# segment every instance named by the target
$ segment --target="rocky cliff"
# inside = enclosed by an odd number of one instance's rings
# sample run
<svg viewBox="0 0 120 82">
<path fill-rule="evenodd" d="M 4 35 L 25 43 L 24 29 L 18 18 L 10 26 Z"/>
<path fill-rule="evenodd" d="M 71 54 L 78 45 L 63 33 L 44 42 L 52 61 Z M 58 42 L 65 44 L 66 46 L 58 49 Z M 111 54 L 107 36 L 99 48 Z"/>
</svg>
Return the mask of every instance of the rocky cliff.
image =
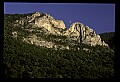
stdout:
<svg viewBox="0 0 120 82">
<path fill-rule="evenodd" d="M 82 43 L 87 44 L 92 46 L 101 45 L 108 46 L 103 40 L 102 42 L 100 36 L 95 33 L 95 31 L 87 26 L 85 26 L 81 23 L 79 22 L 75 22 L 69 27 L 71 28 L 66 28 L 64 22 L 61 20 L 57 20 L 55 19 L 51 16 L 50 15 L 38 12 L 34 12 L 36 13 L 32 13 L 32 14 L 25 17 L 21 19 L 15 21 L 14 23 L 14 27 L 18 27 L 23 29 L 25 31 L 29 33 L 29 35 L 27 36 L 23 36 L 23 41 L 27 42 L 28 43 L 37 45 L 42 46 L 46 46 L 44 47 L 51 48 L 62 47 L 62 49 L 69 49 L 69 44 L 71 44 L 73 43 L 69 43 L 69 42 L 73 42 L 74 43 L 72 44 L 77 44 L 73 41 L 76 41 L 78 43 Z M 15 31 L 13 32 L 12 33 L 14 37 L 19 36 L 16 34 L 20 34 Z M 66 45 L 61 44 L 57 44 L 56 41 L 63 43 L 67 42 L 68 44 L 68 45 L 64 46 Z M 51 37 L 52 37 L 55 36 L 54 39 L 51 39 Z M 57 38 L 60 37 L 65 37 L 64 39 L 62 38 Z M 53 36 L 50 36 L 51 35 Z"/>
</svg>

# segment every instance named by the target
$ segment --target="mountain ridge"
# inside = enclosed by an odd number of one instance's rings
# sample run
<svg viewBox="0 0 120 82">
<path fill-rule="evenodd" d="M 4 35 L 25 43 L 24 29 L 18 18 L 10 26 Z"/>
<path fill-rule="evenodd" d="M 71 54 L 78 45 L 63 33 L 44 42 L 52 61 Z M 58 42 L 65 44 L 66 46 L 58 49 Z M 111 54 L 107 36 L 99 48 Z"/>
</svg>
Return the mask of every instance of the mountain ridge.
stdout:
<svg viewBox="0 0 120 82">
<path fill-rule="evenodd" d="M 63 36 L 56 33 L 55 32 L 56 35 L 51 34 L 48 30 L 43 27 L 38 28 L 35 24 L 34 26 L 34 21 L 30 23 L 29 23 L 22 18 L 27 17 L 28 15 L 4 15 L 4 45 L 3 50 L 4 48 L 3 55 L 3 62 L 4 68 L 5 78 L 66 78 L 93 79 L 114 79 L 114 58 L 115 58 L 114 54 L 114 50 L 113 50 L 106 46 L 101 46 L 99 45 L 93 46 L 86 44 L 80 43 L 80 39 L 74 40 L 67 36 Z M 53 27 L 53 29 L 57 29 L 56 30 L 64 33 L 65 35 L 66 30 L 69 31 L 69 29 L 66 29 L 62 30 L 62 28 Z M 15 23 L 15 21 L 20 19 L 26 21 L 24 22 L 20 22 L 21 24 L 18 23 Z M 73 32 L 72 37 L 76 32 L 80 31 L 79 29 L 75 32 Z M 26 42 L 22 40 L 26 40 L 28 42 Z M 79 26 L 74 28 L 79 28 Z M 24 23 L 26 24 L 22 25 L 20 25 L 23 24 Z M 83 39 L 85 38 L 81 38 L 81 40 Z M 29 15 L 30 16 L 33 16 L 31 15 L 33 14 Z M 93 34 L 94 36 L 94 31 Z"/>
<path fill-rule="evenodd" d="M 103 40 L 102 42 L 100 36 L 95 33 L 95 31 L 87 26 L 85 26 L 81 23 L 79 22 L 75 22 L 70 25 L 70 28 L 66 28 L 64 22 L 61 20 L 57 20 L 53 18 L 53 17 L 48 14 L 46 14 L 38 12 L 34 12 L 34 13 L 22 15 L 25 17 L 18 19 L 15 20 L 13 26 L 14 24 L 14 28 L 22 28 L 22 29 L 30 34 L 27 38 L 23 37 L 24 40 L 23 41 L 33 44 L 36 44 L 40 46 L 44 46 L 42 44 L 46 44 L 44 43 L 43 42 L 41 45 L 41 41 L 34 37 L 32 36 L 35 35 L 39 38 L 38 36 L 44 35 L 45 33 L 45 36 L 48 36 L 49 34 L 56 35 L 56 37 L 59 36 L 64 36 L 68 37 L 65 39 L 68 41 L 72 40 L 70 41 L 77 41 L 78 43 L 82 43 L 87 44 L 93 46 L 99 45 L 108 46 Z M 55 46 L 55 43 L 50 41 L 49 43 L 48 41 L 49 47 L 50 48 L 51 48 L 59 45 L 56 44 Z M 13 34 L 13 37 L 15 32 L 16 32 L 16 35 L 20 33 L 16 31 L 15 31 L 11 34 Z M 45 41 L 46 43 L 47 44 L 47 41 Z M 48 48 L 47 45 L 45 46 Z M 34 38 L 31 38 L 32 37 Z"/>
</svg>

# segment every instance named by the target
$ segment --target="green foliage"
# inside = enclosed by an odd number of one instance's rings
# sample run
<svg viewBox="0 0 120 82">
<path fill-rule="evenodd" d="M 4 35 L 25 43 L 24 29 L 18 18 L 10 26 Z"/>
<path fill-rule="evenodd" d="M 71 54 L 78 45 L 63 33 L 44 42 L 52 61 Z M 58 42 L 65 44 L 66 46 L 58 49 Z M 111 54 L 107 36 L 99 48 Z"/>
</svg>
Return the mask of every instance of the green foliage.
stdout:
<svg viewBox="0 0 120 82">
<path fill-rule="evenodd" d="M 115 33 L 113 32 L 105 32 L 107 33 L 103 33 L 99 34 L 101 38 L 101 40 L 105 41 L 105 43 L 107 43 L 111 49 L 114 49 L 114 39 Z"/>
<path fill-rule="evenodd" d="M 22 18 L 24 18 L 29 15 L 25 14 L 4 14 L 4 20 L 13 21 L 18 20 Z"/>
<path fill-rule="evenodd" d="M 115 33 L 113 32 L 105 32 L 107 33 L 103 33 L 99 34 L 101 38 L 102 39 L 106 42 L 108 42 L 108 40 L 112 38 L 112 36 L 113 38 Z"/>
<path fill-rule="evenodd" d="M 5 76 L 8 78 L 71 78 L 90 79 L 94 79 L 98 78 L 105 79 L 113 79 L 114 77 L 114 51 L 106 47 L 102 46 L 97 46 L 93 47 L 88 45 L 82 44 L 75 45 L 74 48 L 80 47 L 80 50 L 73 50 L 75 49 L 67 50 L 58 50 L 50 49 L 33 45 L 28 44 L 21 41 L 20 37 L 19 37 L 16 39 L 11 37 L 11 35 L 10 35 L 13 29 L 10 21 L 5 20 L 4 25 L 4 45 L 3 50 L 4 48 L 3 56 L 4 58 L 3 63 L 5 67 Z M 46 38 L 52 37 L 58 39 L 65 39 L 66 37 L 57 36 L 53 36 L 49 35 L 50 36 L 46 36 Z M 82 50 L 84 47 L 90 49 L 91 51 L 92 52 L 87 52 Z M 15 29 L 23 32 L 25 32 L 24 31 L 18 28 Z"/>
<path fill-rule="evenodd" d="M 53 49 L 48 49 L 25 43 L 22 42 L 14 39 L 13 38 L 9 38 L 7 43 L 4 44 L 4 63 L 6 67 L 5 70 L 6 77 L 15 78 L 26 78 L 24 77 L 33 78 L 80 78 L 85 79 L 90 78 L 88 79 L 103 78 L 113 78 L 114 74 L 114 52 L 106 48 L 97 47 L 93 48 L 93 51 L 89 53 L 82 50 L 77 51 L 71 50 L 59 50 L 57 51 Z"/>
<path fill-rule="evenodd" d="M 77 51 L 71 50 L 60 50 L 56 51 L 53 49 L 48 49 L 40 47 L 34 45 L 30 45 L 14 39 L 13 38 L 9 38 L 7 43 L 4 44 L 4 57 L 5 71 L 6 77 L 15 78 L 27 78 L 25 77 L 32 78 L 80 78 L 84 79 L 88 78 L 92 79 L 99 78 L 113 78 L 114 74 L 114 61 L 113 63 L 114 58 L 113 51 L 110 50 L 106 48 L 101 48 L 100 46 L 93 48 L 93 50 L 91 53 L 85 52 L 82 50 Z"/>
</svg>

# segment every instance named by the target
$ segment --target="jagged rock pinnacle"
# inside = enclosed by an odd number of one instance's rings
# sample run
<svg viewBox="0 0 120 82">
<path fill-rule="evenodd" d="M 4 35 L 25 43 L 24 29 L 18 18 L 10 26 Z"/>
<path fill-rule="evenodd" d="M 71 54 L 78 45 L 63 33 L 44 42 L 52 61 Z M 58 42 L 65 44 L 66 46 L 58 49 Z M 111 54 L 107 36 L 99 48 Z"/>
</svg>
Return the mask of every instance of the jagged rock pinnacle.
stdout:
<svg viewBox="0 0 120 82">
<path fill-rule="evenodd" d="M 28 19 L 16 20 L 15 23 L 18 23 L 15 25 L 19 25 L 19 24 L 24 25 L 26 21 L 28 21 L 27 24 L 28 24 L 27 27 L 30 27 L 28 26 L 33 25 L 29 28 L 33 27 L 37 29 L 37 28 L 41 28 L 45 30 L 47 30 L 45 31 L 49 34 L 51 34 L 59 36 L 65 36 L 70 40 L 75 40 L 81 43 L 88 44 L 92 46 L 100 45 L 109 46 L 103 41 L 102 43 L 100 36 L 95 33 L 95 31 L 87 26 L 85 26 L 81 23 L 79 22 L 75 22 L 70 25 L 70 28 L 66 28 L 64 22 L 61 20 L 57 20 L 53 18 L 53 17 L 48 14 L 44 14 L 39 12 L 36 12 L 34 13 L 30 16 L 25 17 Z M 35 44 L 35 41 L 34 42 Z"/>
</svg>

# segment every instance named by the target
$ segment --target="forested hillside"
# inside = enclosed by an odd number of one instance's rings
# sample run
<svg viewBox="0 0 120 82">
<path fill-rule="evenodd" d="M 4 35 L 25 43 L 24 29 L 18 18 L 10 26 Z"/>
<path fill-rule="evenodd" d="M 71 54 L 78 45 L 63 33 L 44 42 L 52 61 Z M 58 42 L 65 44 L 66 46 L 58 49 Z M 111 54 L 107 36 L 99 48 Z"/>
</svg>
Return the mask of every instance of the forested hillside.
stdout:
<svg viewBox="0 0 120 82">
<path fill-rule="evenodd" d="M 83 44 L 79 44 L 74 46 L 74 49 L 66 50 L 68 49 L 63 50 L 59 50 L 61 49 L 56 50 L 53 48 L 47 48 L 34 45 L 22 41 L 21 37 L 13 38 L 12 36 L 12 32 L 14 29 L 12 25 L 13 20 L 20 18 L 21 18 L 21 15 L 4 15 L 4 50 L 3 55 L 4 59 L 3 62 L 5 70 L 5 77 L 8 78 L 70 78 L 89 79 L 113 79 L 114 77 L 114 51 L 111 49 L 107 47 L 103 46 L 91 46 Z M 89 51 L 82 50 L 85 48 L 85 49 L 89 49 Z M 80 49 L 78 50 L 76 49 L 79 45 Z M 53 37 L 51 36 L 54 40 L 54 35 Z"/>
<path fill-rule="evenodd" d="M 111 49 L 114 49 L 115 48 L 114 43 L 115 37 L 114 39 L 115 35 L 115 32 L 105 32 L 107 33 L 103 33 L 99 34 L 102 40 L 106 42 L 104 43 L 107 43 Z"/>
</svg>

